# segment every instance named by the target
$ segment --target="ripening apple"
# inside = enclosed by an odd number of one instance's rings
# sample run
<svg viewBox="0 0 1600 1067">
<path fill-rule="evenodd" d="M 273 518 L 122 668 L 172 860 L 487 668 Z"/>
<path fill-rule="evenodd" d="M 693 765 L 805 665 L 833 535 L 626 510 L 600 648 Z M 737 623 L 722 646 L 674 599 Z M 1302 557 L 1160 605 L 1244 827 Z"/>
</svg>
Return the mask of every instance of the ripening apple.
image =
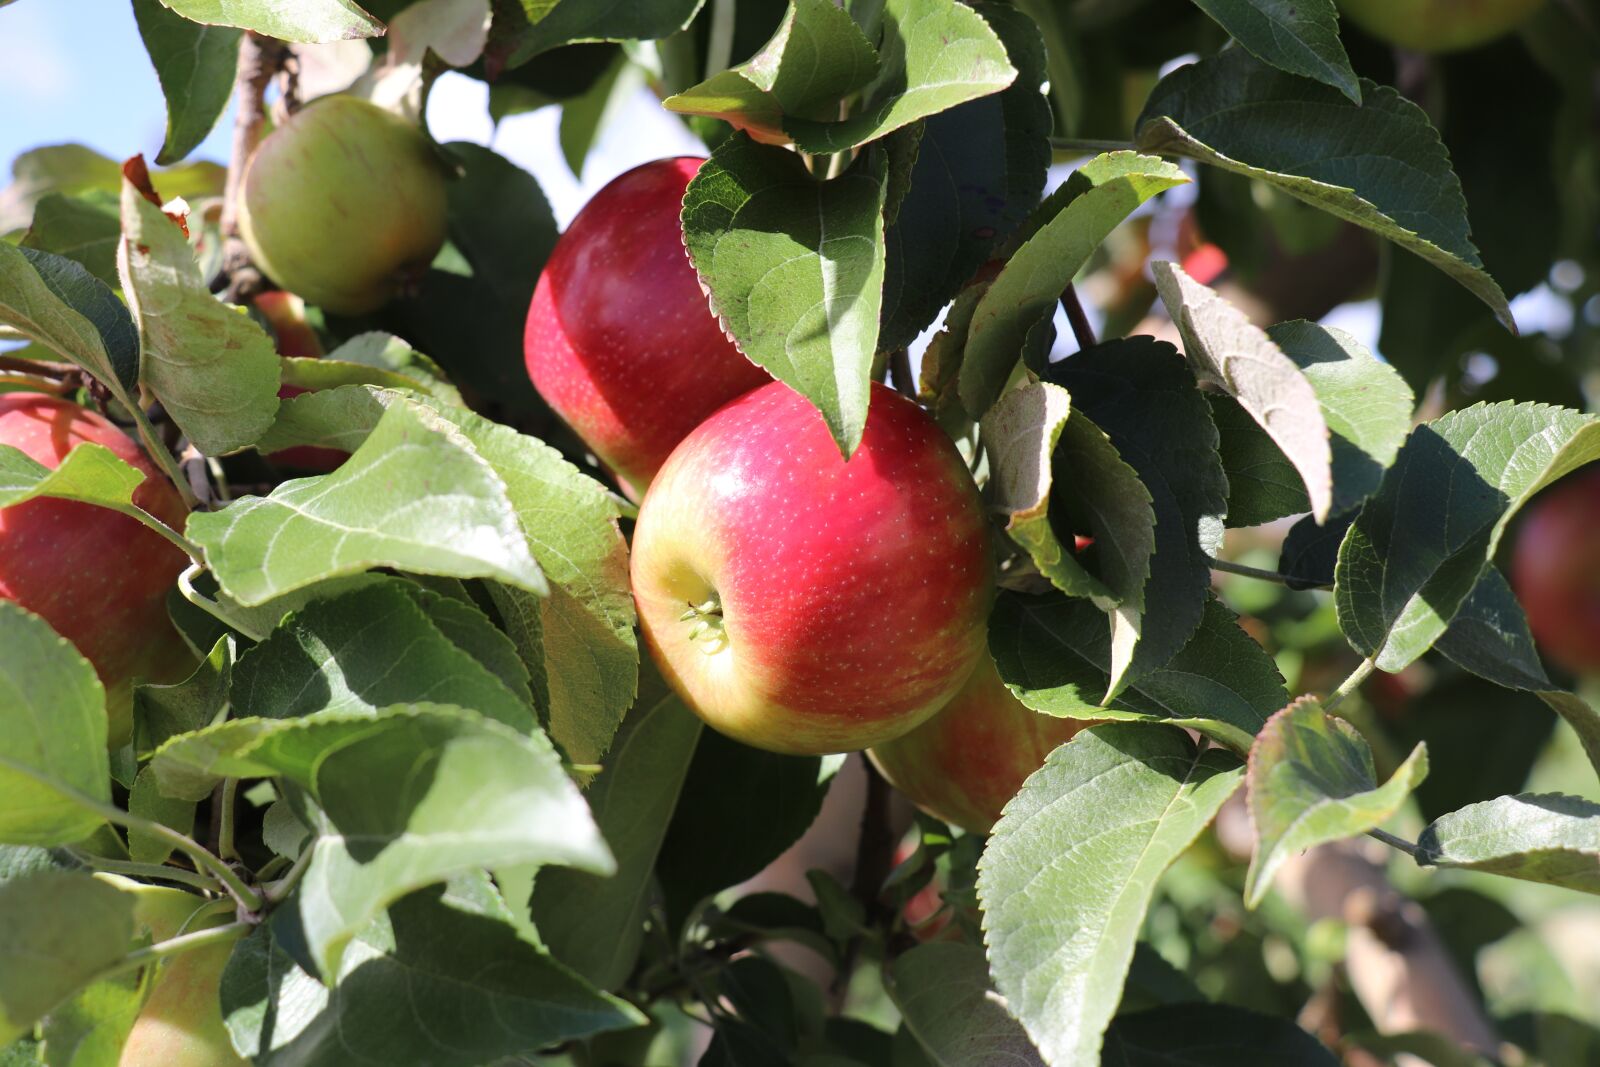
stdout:
<svg viewBox="0 0 1600 1067">
<path fill-rule="evenodd" d="M 771 380 L 727 339 L 710 308 L 683 245 L 680 216 L 685 189 L 704 159 L 684 157 L 651 162 L 617 177 L 587 203 L 558 242 L 537 283 L 525 327 L 525 356 L 530 379 L 549 405 L 619 477 L 628 495 L 637 500 L 678 442 L 724 403 Z"/>
<path fill-rule="evenodd" d="M 992 562 L 985 519 L 973 480 L 950 439 L 919 406 L 880 385 L 873 385 L 864 437 L 846 463 L 816 409 L 785 384 L 771 383 L 731 401 L 686 437 L 659 472 L 639 509 L 630 572 L 644 636 L 667 679 L 706 723 L 735 739 L 776 752 L 810 754 L 856 750 L 898 737 L 934 713 L 960 687 L 984 652 L 985 623 L 992 597 Z"/>
<path fill-rule="evenodd" d="M 973 833 L 987 834 L 1026 778 L 1041 767 L 1049 753 L 1091 724 L 1082 720 L 1058 718 L 1029 709 L 1005 686 L 991 657 L 986 654 L 964 687 L 931 719 L 901 737 L 870 749 L 868 755 L 887 780 L 922 810 Z"/>
<path fill-rule="evenodd" d="M 1600 464 L 1594 464 L 1561 480 L 1531 503 L 1516 537 L 1511 564 L 1511 580 L 1516 593 L 1525 610 L 1533 636 L 1550 659 L 1576 674 L 1600 673 Z"/>
<path fill-rule="evenodd" d="M 162 962 L 149 993 L 134 1022 L 118 1061 L 120 1067 L 247 1067 L 247 1062 L 236 1054 L 221 1015 L 220 979 L 236 942 L 236 937 L 219 943 L 179 953 Z M 229 912 L 217 912 L 196 918 L 197 911 L 208 903 L 203 898 L 183 890 L 138 884 L 117 878 L 120 887 L 136 895 L 135 919 L 140 929 L 156 942 L 226 924 L 234 918 Z"/>
<path fill-rule="evenodd" d="M 363 99 L 338 95 L 321 98 L 302 108 L 259 144 L 246 167 L 239 204 L 241 233 L 256 264 L 279 285 L 332 312 L 351 315 L 372 311 L 419 281 L 446 238 L 447 198 L 445 171 L 424 134 L 412 123 Z"/>
<path fill-rule="evenodd" d="M 1338 0 L 1341 12 L 1359 26 L 1381 40 L 1404 48 L 1433 53 L 1461 50 L 1486 43 L 1512 30 L 1543 5 L 1544 0 Z"/>
<path fill-rule="evenodd" d="M 134 518 L 86 503 L 53 499 L 35 499 L 0 510 L 0 596 L 38 615 L 93 663 L 106 689 L 110 746 L 117 748 L 130 737 L 133 680 L 176 681 L 192 666 L 192 657 L 166 615 L 166 596 L 187 561 L 182 551 Z M 34 393 L 0 393 L 0 444 L 14 446 L 45 467 L 56 468 L 73 447 L 88 441 L 104 446 L 147 476 L 133 494 L 134 503 L 179 531 L 188 514 L 179 494 L 130 437 L 101 416 L 60 398 Z"/>
<path fill-rule="evenodd" d="M 305 303 L 300 297 L 286 291 L 274 290 L 257 294 L 252 301 L 256 309 L 267 321 L 272 331 L 278 353 L 283 357 L 320 358 L 325 352 L 316 331 L 307 318 Z M 349 456 L 348 451 L 309 445 L 284 449 L 270 454 L 268 458 L 277 465 L 315 473 L 327 473 L 339 467 Z M 309 391 L 305 388 L 288 384 L 279 386 L 278 396 L 282 401 Z"/>
</svg>

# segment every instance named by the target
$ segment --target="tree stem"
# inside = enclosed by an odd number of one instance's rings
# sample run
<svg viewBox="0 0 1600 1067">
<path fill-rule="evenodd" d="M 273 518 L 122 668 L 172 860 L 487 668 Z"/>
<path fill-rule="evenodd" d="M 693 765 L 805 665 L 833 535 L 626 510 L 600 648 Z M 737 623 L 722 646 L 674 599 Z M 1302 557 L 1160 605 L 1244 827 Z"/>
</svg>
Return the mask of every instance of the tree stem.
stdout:
<svg viewBox="0 0 1600 1067">
<path fill-rule="evenodd" d="M 1115 151 L 1137 151 L 1138 147 L 1131 141 L 1084 139 L 1051 136 L 1049 141 L 1055 161 Z"/>
<path fill-rule="evenodd" d="M 239 202 L 244 174 L 250 158 L 261 139 L 265 120 L 264 93 L 286 57 L 288 45 L 253 32 L 242 35 L 235 83 L 237 110 L 225 185 L 220 227 L 224 242 L 222 273 L 225 280 L 224 298 L 235 304 L 243 303 L 264 287 L 264 279 L 250 258 L 248 250 L 239 235 Z"/>
<path fill-rule="evenodd" d="M 890 355 L 890 371 L 893 384 L 897 391 L 915 401 L 917 393 L 916 383 L 913 379 L 908 350 L 903 347 L 893 351 Z"/>
<path fill-rule="evenodd" d="M 221 892 L 221 886 L 216 880 L 199 873 L 160 864 L 148 864 L 117 860 L 92 854 L 79 849 L 69 849 L 72 855 L 85 865 L 108 873 L 119 874 L 131 877 L 171 881 L 204 891 Z"/>
<path fill-rule="evenodd" d="M 1419 850 L 1417 845 L 1404 839 L 1388 833 L 1380 829 L 1373 829 L 1366 831 L 1367 835 L 1383 843 L 1406 853 L 1414 858 Z"/>
<path fill-rule="evenodd" d="M 218 803 L 220 814 L 217 849 L 218 856 L 224 860 L 236 860 L 240 858 L 235 846 L 235 814 L 236 798 L 239 781 L 233 776 L 224 779 L 218 790 Z"/>
<path fill-rule="evenodd" d="M 1210 557 L 1207 562 L 1212 569 L 1279 584 L 1287 584 L 1289 577 L 1279 572 L 1250 566 L 1231 561 Z M 1313 588 L 1330 589 L 1332 586 L 1316 583 Z"/>
<path fill-rule="evenodd" d="M 98 973 L 86 986 L 118 975 L 184 952 L 230 941 L 249 931 L 250 925 L 241 921 L 182 935 L 148 946 L 131 951 L 115 963 Z"/>
<path fill-rule="evenodd" d="M 255 641 L 262 641 L 266 635 L 233 616 L 220 603 L 201 594 L 193 585 L 193 579 L 204 567 L 196 562 L 179 574 L 177 584 L 181 595 L 187 600 L 231 628 Z"/>
</svg>

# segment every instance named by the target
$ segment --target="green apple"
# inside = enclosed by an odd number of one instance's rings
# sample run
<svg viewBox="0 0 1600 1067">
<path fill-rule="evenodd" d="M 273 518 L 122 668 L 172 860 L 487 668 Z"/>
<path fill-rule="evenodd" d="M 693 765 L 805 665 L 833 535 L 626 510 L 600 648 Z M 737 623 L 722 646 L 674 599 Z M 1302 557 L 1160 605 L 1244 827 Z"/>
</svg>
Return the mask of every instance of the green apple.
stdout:
<svg viewBox="0 0 1600 1067">
<path fill-rule="evenodd" d="M 869 750 L 869 757 L 891 784 L 927 813 L 974 833 L 987 834 L 1010 799 L 1017 793 L 1026 778 L 1042 766 L 1051 751 L 1091 724 L 1087 721 L 1053 717 L 1025 707 L 1001 680 L 992 658 L 986 655 L 965 686 L 934 717 L 903 736 Z"/>
<path fill-rule="evenodd" d="M 419 281 L 446 238 L 447 198 L 445 171 L 424 134 L 407 120 L 360 98 L 338 95 L 311 102 L 261 142 L 249 160 L 240 192 L 239 216 L 242 235 L 257 265 L 280 286 L 329 311 L 350 315 L 372 311 Z"/>
<path fill-rule="evenodd" d="M 1423 52 L 1447 52 L 1471 48 L 1488 42 L 1512 30 L 1543 5 L 1544 0 L 1338 0 L 1342 13 L 1361 28 L 1388 43 Z"/>
<path fill-rule="evenodd" d="M 985 624 L 992 597 L 992 562 L 987 527 L 974 482 L 953 443 L 920 407 L 882 386 L 874 385 L 862 443 L 847 463 L 813 405 L 786 385 L 774 382 L 731 401 L 689 434 L 669 456 L 641 504 L 632 548 L 631 577 L 644 636 L 666 678 L 706 723 L 740 741 L 777 752 L 810 754 L 857 750 L 899 736 L 931 715 L 958 690 L 984 653 Z"/>
</svg>

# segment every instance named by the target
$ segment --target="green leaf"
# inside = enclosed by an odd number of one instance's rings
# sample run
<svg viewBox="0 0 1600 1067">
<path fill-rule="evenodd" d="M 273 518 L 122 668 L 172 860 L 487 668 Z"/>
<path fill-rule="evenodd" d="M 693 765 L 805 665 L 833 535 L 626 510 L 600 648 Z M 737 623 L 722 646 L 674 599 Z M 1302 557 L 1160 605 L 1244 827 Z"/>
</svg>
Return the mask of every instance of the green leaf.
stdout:
<svg viewBox="0 0 1600 1067">
<path fill-rule="evenodd" d="M 564 102 L 561 107 L 559 140 L 564 160 L 575 178 L 581 181 L 585 162 L 601 130 L 617 122 L 622 110 L 644 84 L 644 75 L 641 68 L 618 55 L 607 67 L 595 84 L 578 96 Z"/>
<path fill-rule="evenodd" d="M 1436 819 L 1418 838 L 1418 864 L 1462 868 L 1565 887 L 1589 893 L 1600 893 L 1600 804 L 1563 794 L 1519 794 L 1472 805 Z"/>
<path fill-rule="evenodd" d="M 145 755 L 176 735 L 197 730 L 211 723 L 227 705 L 232 668 L 237 655 L 236 639 L 230 634 L 220 636 L 189 678 L 171 685 L 146 685 L 136 687 L 134 694 L 134 746 L 137 754 Z"/>
<path fill-rule="evenodd" d="M 314 43 L 379 36 L 384 33 L 384 25 L 351 0 L 298 0 L 295 4 L 285 5 L 277 0 L 160 0 L 171 10 L 191 21 L 212 26 L 230 26 L 297 43 Z"/>
<path fill-rule="evenodd" d="M 1315 697 L 1301 697 L 1274 715 L 1257 737 L 1249 757 L 1248 802 L 1255 835 L 1255 849 L 1244 890 L 1246 905 L 1253 908 L 1261 902 L 1279 866 L 1290 856 L 1323 843 L 1363 834 L 1391 818 L 1428 772 L 1426 745 L 1419 744 L 1383 786 L 1377 786 L 1371 751 L 1363 736 L 1346 721 L 1325 714 Z"/>
<path fill-rule="evenodd" d="M 1104 1064 L 1122 1067 L 1282 1067 L 1291 1063 L 1297 1067 L 1337 1067 L 1341 1061 L 1315 1038 L 1289 1019 L 1222 1004 L 1197 1003 L 1170 1005 L 1117 1017 L 1106 1034 Z"/>
<path fill-rule="evenodd" d="M 1214 598 L 1207 601 L 1199 628 L 1167 665 L 1139 678 L 1107 704 L 1100 703 L 1107 686 L 1111 649 L 1103 615 L 1086 601 L 1002 593 L 991 616 L 989 645 L 1002 677 L 1024 705 L 1044 713 L 1067 718 L 1168 723 L 1197 730 L 1242 754 L 1248 751 L 1257 732 L 1289 698 L 1272 658 L 1239 627 L 1232 612 Z"/>
<path fill-rule="evenodd" d="M 1145 336 L 1103 343 L 1047 367 L 1043 377 L 1071 392 L 1075 412 L 1104 430 L 1124 462 L 1134 469 L 1148 492 L 1155 518 L 1155 549 L 1143 595 L 1143 611 L 1125 601 L 1110 617 L 1112 654 L 1108 697 L 1130 682 L 1166 664 L 1187 642 L 1202 619 L 1211 579 L 1210 558 L 1220 545 L 1222 516 L 1227 506 L 1227 484 L 1216 448 L 1218 438 L 1205 397 L 1197 388 L 1188 364 L 1170 345 Z"/>
<path fill-rule="evenodd" d="M 1038 203 L 1050 161 L 1048 138 L 1052 122 L 1050 106 L 1040 92 L 1046 62 L 1037 26 L 1018 10 L 992 3 L 972 5 L 999 36 L 1019 76 L 1007 89 L 929 117 L 921 126 L 907 189 L 886 229 L 886 264 L 880 349 L 891 350 L 909 345 Z"/>
<path fill-rule="evenodd" d="M 1373 231 L 1434 264 L 1482 299 L 1509 329 L 1515 329 L 1504 293 L 1486 272 L 1469 236 L 1465 203 L 1448 155 L 1424 112 L 1393 89 L 1363 80 L 1359 106 L 1327 86 L 1273 70 L 1243 49 L 1228 49 L 1171 73 L 1155 87 L 1136 125 L 1138 146 L 1149 152 L 1182 155 L 1263 181 L 1329 213 Z"/>
<path fill-rule="evenodd" d="M 644 1018 L 628 1003 L 598 992 L 537 947 L 519 939 L 504 915 L 504 905 L 472 879 L 462 879 L 445 889 L 424 890 L 401 899 L 352 941 L 331 989 L 299 966 L 263 925 L 246 938 L 230 959 L 221 990 L 223 1015 L 236 1047 L 263 1064 L 297 1064 L 303 1067 L 345 1067 L 357 1048 L 361 1059 L 377 1062 L 425 1062 L 436 1067 L 472 1067 L 602 1032 L 639 1026 Z M 406 1003 L 406 1011 L 372 1014 L 377 1005 Z"/>
<path fill-rule="evenodd" d="M 546 198 L 531 174 L 486 147 L 466 142 L 451 142 L 443 147 L 461 174 L 447 185 L 449 240 L 470 265 L 470 276 L 433 267 L 426 273 L 416 298 L 395 300 L 384 312 L 387 327 L 433 357 L 455 381 L 494 401 L 497 409 L 543 418 L 546 410 L 531 383 L 522 360 L 505 356 L 520 351 L 528 306 L 543 265 L 559 234 Z"/>
<path fill-rule="evenodd" d="M 134 934 L 134 897 L 86 874 L 66 871 L 44 871 L 0 884 L 0 1046 L 29 1031 L 35 1022 L 125 954 L 132 945 Z"/>
<path fill-rule="evenodd" d="M 996 507 L 1008 516 L 1007 533 L 1028 552 L 1040 572 L 1067 595 L 1089 597 L 1108 613 L 1126 602 L 1135 611 L 1141 609 L 1155 543 L 1155 520 L 1147 490 L 1132 468 L 1125 464 L 1105 434 L 1085 416 L 1071 417 L 1071 398 L 1064 388 L 1046 383 L 1031 383 L 1007 392 L 982 419 L 983 440 L 989 456 L 991 479 L 987 488 Z M 1069 516 L 1078 518 L 1100 549 L 1095 555 L 1097 574 L 1088 571 L 1070 546 L 1076 529 L 1065 526 Z"/>
<path fill-rule="evenodd" d="M 946 1067 L 982 1067 L 1000 1062 L 1016 1067 L 1044 1066 L 1020 1024 L 1012 1017 L 992 991 L 984 953 L 978 946 L 959 943 L 929 942 L 915 947 L 896 958 L 886 970 L 885 983 L 905 1023 L 933 1063 Z"/>
<path fill-rule="evenodd" d="M 1064 192 L 1052 195 L 1051 206 L 1057 212 L 1018 248 L 978 302 L 973 314 L 960 375 L 960 396 L 967 411 L 980 416 L 997 400 L 1023 349 L 1028 330 L 1051 314 L 1057 300 L 1105 237 L 1137 207 L 1160 192 L 1189 181 L 1175 165 L 1131 152 L 1112 152 L 1091 159 L 1070 176 Z"/>
<path fill-rule="evenodd" d="M 71 197 L 53 193 L 43 196 L 36 205 L 29 230 L 21 242 L 21 246 L 60 255 L 80 263 L 96 278 L 110 286 L 117 285 L 116 251 L 121 238 L 121 226 L 116 198 L 97 191 L 85 196 Z"/>
<path fill-rule="evenodd" d="M 396 374 L 408 381 L 407 387 L 429 395 L 444 403 L 464 406 L 460 393 L 446 378 L 443 371 L 435 361 L 419 352 L 399 337 L 380 331 L 368 331 L 350 338 L 324 357 L 323 362 L 343 366 L 354 364 Z M 306 388 L 327 388 L 325 384 L 314 384 Z"/>
<path fill-rule="evenodd" d="M 803 118 L 826 122 L 839 116 L 841 101 L 872 81 L 879 67 L 878 54 L 847 11 L 830 0 L 793 0 L 771 39 L 748 60 L 662 102 L 667 110 L 722 119 L 765 144 L 785 144 L 791 139 L 784 132 L 785 118 Z"/>
<path fill-rule="evenodd" d="M 618 988 L 630 975 L 642 944 L 654 868 L 701 730 L 701 723 L 652 671 L 633 710 L 628 714 L 598 778 L 585 794 L 589 807 L 617 862 L 617 872 L 607 879 L 570 869 L 550 869 L 538 873 L 531 902 L 532 920 L 550 954 L 602 989 Z"/>
<path fill-rule="evenodd" d="M 392 707 L 375 713 L 323 712 L 296 719 L 234 719 L 165 744 L 151 762 L 167 795 L 195 797 L 221 776 L 283 776 L 310 792 L 319 810 L 310 814 L 317 841 L 299 892 L 301 924 L 316 965 L 323 974 L 334 974 L 345 945 L 392 902 L 410 891 L 477 868 L 530 863 L 565 864 L 604 874 L 615 865 L 582 799 L 543 733 L 525 736 L 464 709 L 434 705 Z"/>
<path fill-rule="evenodd" d="M 1195 839 L 1243 779 L 1244 769 L 1235 756 L 1216 748 L 1200 751 L 1179 729 L 1138 724 L 1093 726 L 1050 754 L 1043 768 L 1031 776 L 995 826 L 979 868 L 978 891 L 984 910 L 985 939 L 995 984 L 1046 1060 L 1057 1067 L 1092 1067 L 1099 1064 L 1102 1035 L 1115 1011 L 1143 918 L 1161 874 Z"/>
<path fill-rule="evenodd" d="M 167 102 L 167 137 L 155 161 L 163 166 L 183 159 L 205 139 L 226 107 L 232 92 L 237 66 L 241 33 L 238 29 L 202 26 L 177 15 L 157 0 L 134 0 L 133 10 L 145 48 L 156 71 Z"/>
<path fill-rule="evenodd" d="M 1361 88 L 1338 34 L 1338 15 L 1332 0 L 1195 0 L 1196 5 L 1214 20 L 1253 55 L 1278 69 L 1310 78 L 1337 89 L 1355 105 L 1362 103 Z"/>
<path fill-rule="evenodd" d="M 1436 643 L 1437 650 L 1462 668 L 1507 688 L 1537 691 L 1552 689 L 1551 683 L 1545 672 L 1524 611 L 1507 581 L 1498 568 L 1489 564 Z"/>
<path fill-rule="evenodd" d="M 454 611 L 449 604 L 475 615 L 504 643 L 518 669 L 522 667 L 506 639 L 473 607 L 422 600 L 432 596 L 399 580 L 391 579 L 310 603 L 292 615 L 258 645 L 243 654 L 234 668 L 230 697 L 235 715 L 287 719 L 323 711 L 370 712 L 395 704 L 431 702 L 468 708 L 525 733 L 536 725 L 523 668 L 519 693 L 448 636 L 443 616 Z"/>
<path fill-rule="evenodd" d="M 27 227 L 39 200 L 52 193 L 79 198 L 94 193 L 107 194 L 114 203 L 119 196 L 123 178 L 120 163 L 79 144 L 61 144 L 35 148 L 18 156 L 12 165 L 13 183 L 0 192 L 0 234 Z M 201 198 L 222 195 L 226 169 L 213 162 L 198 162 L 154 173 L 154 178 L 167 197 Z"/>
<path fill-rule="evenodd" d="M 58 636 L 43 620 L 9 601 L 0 600 L 0 736 L 7 738 L 0 750 L 0 843 L 30 845 L 64 845 L 83 840 L 104 824 L 102 816 L 77 806 L 74 797 L 83 797 L 107 806 L 110 802 L 107 726 L 103 688 L 93 668 L 68 641 Z"/>
<path fill-rule="evenodd" d="M 215 300 L 200 274 L 193 251 L 181 230 L 129 180 L 122 190 L 123 242 L 119 250 L 119 273 L 130 308 L 138 324 L 142 349 L 141 382 L 160 399 L 166 411 L 202 453 L 216 456 L 253 444 L 270 425 L 276 410 L 280 360 L 268 335 L 249 317 Z"/>
<path fill-rule="evenodd" d="M 1538 694 L 1540 698 L 1563 718 L 1578 736 L 1592 766 L 1600 773 L 1600 711 L 1581 698 L 1573 694 L 1559 691 L 1548 691 Z"/>
<path fill-rule="evenodd" d="M 497 12 L 496 36 L 505 35 L 502 44 L 491 40 L 491 49 L 508 57 L 503 62 L 508 69 L 519 66 L 534 56 L 560 46 L 579 42 L 654 40 L 670 36 L 688 27 L 705 0 L 550 0 L 521 0 L 525 22 L 513 28 L 501 29 L 497 20 L 511 17 L 512 11 Z"/>
<path fill-rule="evenodd" d="M 871 152 L 839 177 L 821 183 L 810 177 L 798 155 L 735 135 L 718 146 L 687 187 L 682 214 L 686 248 L 718 317 L 746 356 L 807 397 L 821 412 L 844 456 L 852 455 L 864 429 L 878 328 L 885 257 L 882 213 L 887 165 L 882 152 Z"/>
<path fill-rule="evenodd" d="M 718 117 L 766 144 L 787 144 L 789 137 L 784 131 L 784 117 L 826 121 L 837 117 L 841 101 L 870 82 L 878 70 L 878 54 L 846 10 L 829 0 L 792 0 L 771 40 L 746 61 L 662 102 L 662 106 L 679 114 Z"/>
<path fill-rule="evenodd" d="M 91 442 L 83 442 L 73 446 L 57 467 L 50 468 L 36 462 L 18 448 L 0 444 L 0 509 L 40 497 L 81 501 L 132 515 L 143 514 L 132 502 L 133 491 L 145 480 L 145 475 L 102 445 Z"/>
<path fill-rule="evenodd" d="M 702 730 L 657 866 L 670 927 L 676 931 L 690 911 L 709 895 L 753 877 L 792 845 L 814 821 L 844 757 L 817 758 L 781 755 L 750 748 L 711 730 Z M 729 797 L 739 797 L 739 803 L 729 804 Z"/>
<path fill-rule="evenodd" d="M 109 288 L 73 260 L 47 253 L 18 248 L 0 240 L 0 321 L 19 330 L 25 337 L 80 366 L 106 385 L 124 406 L 133 405 L 139 374 L 139 341 L 130 315 Z"/>
<path fill-rule="evenodd" d="M 202 549 L 223 590 L 244 605 L 253 606 L 326 578 L 384 567 L 455 577 L 493 577 L 542 595 L 548 586 L 532 557 L 502 481 L 459 431 L 433 411 L 409 400 L 392 404 L 351 459 L 331 475 L 285 482 L 266 497 L 245 497 L 219 511 L 191 516 L 187 533 Z"/>
<path fill-rule="evenodd" d="M 146 766 L 137 774 L 130 791 L 128 806 L 130 814 L 167 826 L 187 836 L 193 833 L 196 805 L 194 801 L 164 796 L 161 792 L 155 774 Z M 139 863 L 164 864 L 171 855 L 175 847 L 166 840 L 131 827 L 128 831 L 128 847 L 130 858 Z"/>
<path fill-rule="evenodd" d="M 1207 397 L 1219 436 L 1218 450 L 1228 482 L 1226 524 L 1229 528 L 1256 526 L 1288 516 L 1308 512 L 1311 506 L 1301 477 L 1279 448 L 1246 410 L 1231 396 L 1208 392 Z M 1305 520 L 1313 531 L 1325 529 L 1307 514 Z M 1332 557 L 1328 559 L 1328 579 L 1331 584 Z"/>
<path fill-rule="evenodd" d="M 1542 405 L 1503 403 L 1455 411 L 1415 429 L 1341 545 L 1335 591 L 1340 627 L 1353 646 L 1386 671 L 1397 671 L 1415 660 L 1438 639 L 1481 579 L 1513 514 L 1541 488 L 1600 455 L 1600 417 Z"/>
</svg>

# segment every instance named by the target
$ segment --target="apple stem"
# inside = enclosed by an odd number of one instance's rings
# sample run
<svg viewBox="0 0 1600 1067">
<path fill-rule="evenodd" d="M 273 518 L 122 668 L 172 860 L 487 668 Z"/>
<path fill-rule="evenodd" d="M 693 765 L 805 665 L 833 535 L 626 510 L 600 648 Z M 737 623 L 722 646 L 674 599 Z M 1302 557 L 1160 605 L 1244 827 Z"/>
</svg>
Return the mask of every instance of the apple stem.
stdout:
<svg viewBox="0 0 1600 1067">
<path fill-rule="evenodd" d="M 1369 658 L 1363 660 L 1322 704 L 1323 710 L 1330 712 L 1361 685 L 1373 672 L 1376 666 L 1373 659 Z"/>
</svg>

